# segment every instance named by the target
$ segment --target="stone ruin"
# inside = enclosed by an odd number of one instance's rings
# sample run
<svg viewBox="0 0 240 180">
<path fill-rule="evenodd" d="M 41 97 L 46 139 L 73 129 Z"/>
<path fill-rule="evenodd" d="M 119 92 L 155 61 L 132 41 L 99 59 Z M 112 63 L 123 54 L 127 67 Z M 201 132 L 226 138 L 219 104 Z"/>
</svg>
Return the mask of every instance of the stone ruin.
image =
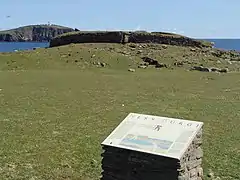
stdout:
<svg viewBox="0 0 240 180">
<path fill-rule="evenodd" d="M 191 121 L 169 118 L 130 113 L 120 125 L 103 141 L 102 145 L 104 151 L 102 155 L 102 168 L 103 170 L 101 180 L 202 180 L 203 178 L 202 160 L 203 156 L 202 143 L 202 133 L 203 123 L 201 122 Z M 155 136 L 159 133 L 159 137 Z"/>
<path fill-rule="evenodd" d="M 138 32 L 112 31 L 78 31 L 76 32 L 63 34 L 54 38 L 50 41 L 50 47 L 53 47 L 65 45 L 73 43 L 119 43 L 123 44 L 130 43 L 150 43 L 181 46 L 194 47 L 200 47 L 198 48 L 206 47 L 210 48 L 213 46 L 209 43 L 208 43 L 194 39 L 179 35 L 175 34 L 160 32 Z"/>
</svg>

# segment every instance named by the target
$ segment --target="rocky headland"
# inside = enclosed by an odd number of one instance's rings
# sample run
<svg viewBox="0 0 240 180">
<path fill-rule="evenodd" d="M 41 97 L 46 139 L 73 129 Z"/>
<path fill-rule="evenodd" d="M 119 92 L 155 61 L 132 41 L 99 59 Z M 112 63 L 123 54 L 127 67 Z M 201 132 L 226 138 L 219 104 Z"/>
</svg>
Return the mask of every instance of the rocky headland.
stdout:
<svg viewBox="0 0 240 180">
<path fill-rule="evenodd" d="M 44 42 L 49 41 L 55 37 L 64 33 L 68 33 L 76 30 L 73 29 L 68 27 L 67 27 L 55 25 L 28 25 L 30 26 L 25 26 L 17 28 L 4 31 L 0 31 L 0 41 L 5 42 L 32 42 L 30 41 L 39 42 Z"/>
</svg>

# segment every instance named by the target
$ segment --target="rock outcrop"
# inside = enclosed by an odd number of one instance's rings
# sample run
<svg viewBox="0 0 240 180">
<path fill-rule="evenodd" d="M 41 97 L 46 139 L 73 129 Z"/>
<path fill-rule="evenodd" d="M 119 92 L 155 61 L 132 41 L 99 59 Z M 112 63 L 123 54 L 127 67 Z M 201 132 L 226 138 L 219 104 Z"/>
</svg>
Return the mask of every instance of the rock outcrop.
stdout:
<svg viewBox="0 0 240 180">
<path fill-rule="evenodd" d="M 144 62 L 144 64 L 140 64 L 139 69 L 140 68 L 143 68 L 141 67 L 140 66 L 146 66 L 147 68 L 148 65 L 152 65 L 156 67 L 154 68 L 167 68 L 168 66 L 167 65 L 163 63 L 159 63 L 157 60 L 147 57 L 142 57 L 142 59 Z"/>
<path fill-rule="evenodd" d="M 44 42 L 52 40 L 55 37 L 64 33 L 75 31 L 74 29 L 66 27 L 54 25 L 32 25 L 28 26 L 20 27 L 18 28 L 5 31 L 0 31 L 0 41 L 13 42 L 22 42 L 29 41 L 40 42 Z"/>
<path fill-rule="evenodd" d="M 183 36 L 175 34 L 166 33 L 158 32 L 134 32 L 112 31 L 99 31 L 95 32 L 91 31 L 77 31 L 79 32 L 68 33 L 60 35 L 53 39 L 50 43 L 50 47 L 65 45 L 72 43 L 123 43 L 121 44 L 130 43 L 154 43 L 161 44 L 174 45 L 181 46 L 202 47 L 212 47 L 211 43 L 208 43 L 204 41 L 201 41 L 193 39 Z"/>
<path fill-rule="evenodd" d="M 222 68 L 222 69 L 214 67 L 210 68 L 201 66 L 195 66 L 190 69 L 192 72 L 194 70 L 204 72 L 214 72 L 225 73 L 229 72 L 228 68 Z"/>
</svg>

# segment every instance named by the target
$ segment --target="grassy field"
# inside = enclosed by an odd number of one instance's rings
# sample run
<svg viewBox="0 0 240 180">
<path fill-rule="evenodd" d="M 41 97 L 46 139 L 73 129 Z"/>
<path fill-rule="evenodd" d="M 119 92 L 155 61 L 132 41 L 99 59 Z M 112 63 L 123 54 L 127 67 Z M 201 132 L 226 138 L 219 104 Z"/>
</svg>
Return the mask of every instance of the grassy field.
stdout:
<svg viewBox="0 0 240 180">
<path fill-rule="evenodd" d="M 0 54 L 0 179 L 19 180 L 25 179 L 34 180 L 54 179 L 59 180 L 74 179 L 91 180 L 99 179 L 101 171 L 101 148 L 100 144 L 123 119 L 130 112 L 142 113 L 203 121 L 205 123 L 204 130 L 204 167 L 205 177 L 210 170 L 217 176 L 224 180 L 239 180 L 240 156 L 240 81 L 238 72 L 222 74 L 197 72 L 187 72 L 189 64 L 181 68 L 173 67 L 173 62 L 186 59 L 193 64 L 212 65 L 229 68 L 234 70 L 239 64 L 231 64 L 210 55 L 205 56 L 200 53 L 194 52 L 187 48 L 175 47 L 162 48 L 154 46 L 142 49 L 141 55 L 146 55 L 157 58 L 162 62 L 167 63 L 171 68 L 158 70 L 154 68 L 138 69 L 133 73 L 127 71 L 129 67 L 135 68 L 141 60 L 135 49 L 120 45 L 90 45 L 73 45 L 41 50 Z M 92 63 L 97 61 L 109 64 L 104 68 L 98 68 Z"/>
</svg>

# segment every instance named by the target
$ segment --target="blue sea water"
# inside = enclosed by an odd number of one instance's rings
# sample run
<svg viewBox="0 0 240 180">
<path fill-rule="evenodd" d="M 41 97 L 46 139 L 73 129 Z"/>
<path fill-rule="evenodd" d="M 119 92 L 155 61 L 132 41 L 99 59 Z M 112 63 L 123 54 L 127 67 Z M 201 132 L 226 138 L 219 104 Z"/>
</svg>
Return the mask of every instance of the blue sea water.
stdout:
<svg viewBox="0 0 240 180">
<path fill-rule="evenodd" d="M 233 50 L 240 51 L 240 39 L 204 39 L 211 42 L 214 42 L 215 45 L 213 46 L 216 48 L 228 50 Z"/>
<path fill-rule="evenodd" d="M 49 47 L 49 43 L 31 42 L 0 42 L 0 52 L 11 52 L 25 50 L 31 50 L 34 48 L 42 48 Z M 233 50 L 240 51 L 240 39 L 205 39 L 205 40 L 216 43 L 215 44 L 214 47 L 227 50 Z"/>
<path fill-rule="evenodd" d="M 49 43 L 47 42 L 41 43 L 43 42 L 0 42 L 0 52 L 10 52 L 26 50 L 32 50 L 34 48 L 42 48 L 49 47 Z"/>
</svg>

